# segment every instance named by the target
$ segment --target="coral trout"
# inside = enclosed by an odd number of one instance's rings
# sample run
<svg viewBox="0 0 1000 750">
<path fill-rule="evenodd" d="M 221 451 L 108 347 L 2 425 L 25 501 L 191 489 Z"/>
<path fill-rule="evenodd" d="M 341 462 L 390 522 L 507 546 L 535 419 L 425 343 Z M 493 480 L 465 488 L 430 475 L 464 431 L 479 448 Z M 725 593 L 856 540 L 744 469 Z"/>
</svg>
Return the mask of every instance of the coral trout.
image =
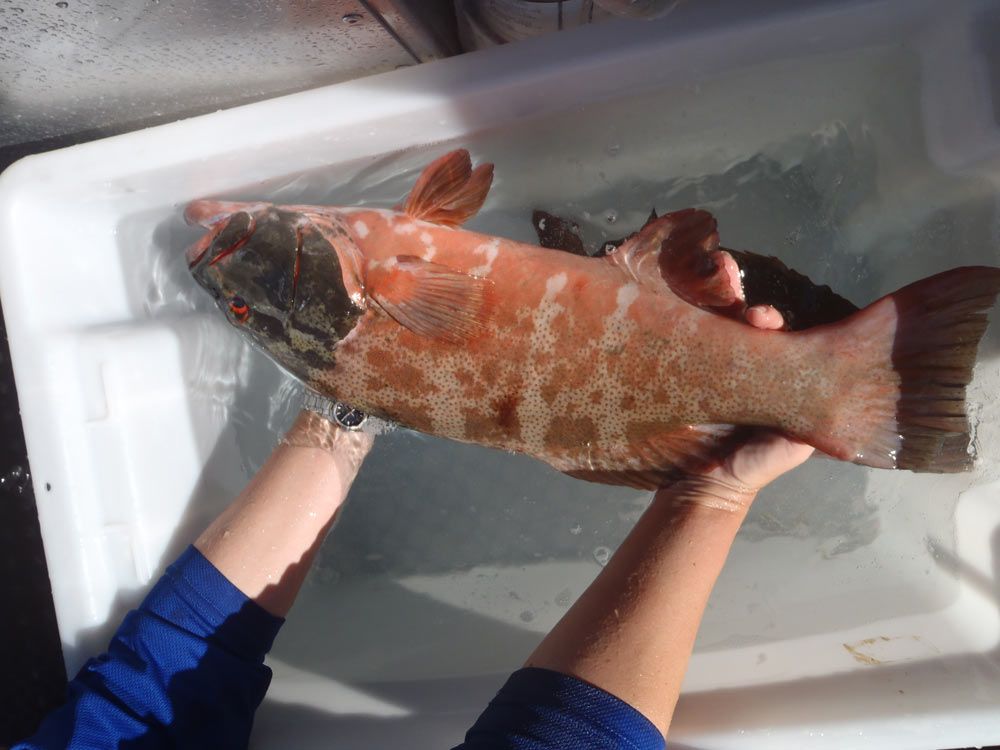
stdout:
<svg viewBox="0 0 1000 750">
<path fill-rule="evenodd" d="M 530 454 L 569 474 L 593 481 L 655 489 L 684 472 L 707 470 L 754 427 L 772 428 L 809 443 L 832 457 L 874 467 L 936 472 L 965 471 L 971 464 L 965 395 L 988 312 L 1000 290 L 1000 268 L 958 268 L 918 281 L 836 322 L 799 331 L 762 330 L 741 322 L 733 257 L 720 248 L 716 222 L 706 210 L 686 209 L 658 217 L 603 257 L 588 257 L 472 232 L 460 227 L 482 207 L 492 181 L 493 165 L 473 166 L 466 150 L 446 154 L 427 167 L 402 205 L 394 210 L 198 200 L 186 207 L 186 218 L 210 230 L 187 252 L 192 274 L 216 299 L 230 321 L 309 388 L 411 428 L 439 436 Z"/>
</svg>

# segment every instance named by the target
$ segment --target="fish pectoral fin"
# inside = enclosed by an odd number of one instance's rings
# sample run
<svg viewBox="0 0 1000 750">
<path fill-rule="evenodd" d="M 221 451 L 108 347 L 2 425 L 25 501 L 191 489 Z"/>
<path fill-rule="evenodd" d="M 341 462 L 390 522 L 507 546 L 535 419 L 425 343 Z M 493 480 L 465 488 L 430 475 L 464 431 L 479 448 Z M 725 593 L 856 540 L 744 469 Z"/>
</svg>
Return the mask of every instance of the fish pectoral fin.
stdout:
<svg viewBox="0 0 1000 750">
<path fill-rule="evenodd" d="M 417 334 L 454 343 L 461 343 L 482 333 L 488 320 L 490 281 L 453 270 L 446 266 L 427 261 L 415 256 L 401 255 L 368 267 L 367 276 L 367 292 L 370 298 L 388 315 L 401 325 Z"/>
<path fill-rule="evenodd" d="M 402 206 L 403 212 L 415 218 L 452 227 L 462 224 L 478 212 L 485 201 L 493 179 L 493 165 L 489 163 L 481 164 L 473 169 L 469 152 L 463 148 L 441 156 L 425 168 Z"/>
<path fill-rule="evenodd" d="M 639 489 L 654 490 L 671 484 L 688 475 L 707 472 L 749 438 L 754 428 L 722 424 L 688 426 L 650 437 L 628 448 L 621 456 L 589 456 L 588 461 L 593 465 L 564 471 L 568 476 L 598 483 L 627 486 Z"/>
<path fill-rule="evenodd" d="M 690 208 L 651 218 L 640 231 L 607 257 L 638 282 L 654 289 L 668 289 L 681 298 L 699 307 L 716 308 L 742 307 L 741 296 L 734 290 L 734 278 L 738 282 L 739 268 L 729 254 L 719 249 L 719 237 L 715 218 L 707 211 Z"/>
</svg>

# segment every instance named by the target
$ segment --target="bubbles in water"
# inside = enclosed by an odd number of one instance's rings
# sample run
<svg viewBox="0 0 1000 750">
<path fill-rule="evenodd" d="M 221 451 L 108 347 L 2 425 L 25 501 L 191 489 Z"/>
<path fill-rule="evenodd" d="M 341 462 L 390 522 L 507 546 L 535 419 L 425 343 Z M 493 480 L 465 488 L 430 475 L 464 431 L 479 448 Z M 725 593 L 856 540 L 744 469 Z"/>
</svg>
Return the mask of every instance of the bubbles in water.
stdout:
<svg viewBox="0 0 1000 750">
<path fill-rule="evenodd" d="M 607 211 L 605 215 L 605 221 L 609 224 L 615 224 L 618 219 L 618 212 L 612 208 L 611 210 Z"/>
<path fill-rule="evenodd" d="M 582 534 L 583 528 L 580 523 L 576 523 L 569 529 L 569 533 L 574 536 Z"/>
<path fill-rule="evenodd" d="M 610 156 L 614 157 L 620 154 L 622 149 L 621 144 L 615 143 L 616 144 L 611 144 L 606 147 L 606 153 Z"/>
<path fill-rule="evenodd" d="M 535 618 L 535 613 L 529 610 L 525 610 L 520 613 L 520 619 L 524 622 L 528 623 L 532 622 Z"/>
<path fill-rule="evenodd" d="M 612 554 L 611 549 L 606 546 L 598 546 L 593 551 L 593 556 L 596 562 L 603 567 L 606 566 Z"/>
<path fill-rule="evenodd" d="M 566 588 L 559 592 L 556 596 L 554 600 L 556 604 L 561 607 L 568 607 L 573 601 L 571 589 Z"/>
<path fill-rule="evenodd" d="M 30 473 L 22 466 L 15 466 L 0 477 L 0 490 L 12 492 L 19 496 L 24 494 L 30 484 Z"/>
<path fill-rule="evenodd" d="M 68 8 L 69 3 L 64 0 L 61 0 L 55 4 L 57 8 L 64 9 Z"/>
</svg>

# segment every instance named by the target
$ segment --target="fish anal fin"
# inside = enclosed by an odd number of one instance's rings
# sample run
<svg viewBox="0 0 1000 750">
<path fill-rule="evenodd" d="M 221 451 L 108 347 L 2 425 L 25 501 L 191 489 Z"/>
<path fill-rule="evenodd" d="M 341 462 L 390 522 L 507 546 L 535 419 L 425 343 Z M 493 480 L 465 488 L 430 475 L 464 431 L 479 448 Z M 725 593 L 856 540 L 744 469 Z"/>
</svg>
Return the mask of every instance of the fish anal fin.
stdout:
<svg viewBox="0 0 1000 750">
<path fill-rule="evenodd" d="M 636 280 L 654 289 L 663 289 L 664 285 L 681 298 L 697 306 L 713 308 L 726 308 L 740 305 L 739 284 L 739 270 L 731 256 L 719 249 L 719 237 L 715 218 L 706 210 L 689 208 L 650 219 L 642 229 L 608 257 Z"/>
<path fill-rule="evenodd" d="M 416 334 L 453 343 L 460 343 L 481 334 L 488 322 L 490 281 L 456 271 L 446 266 L 426 261 L 416 256 L 400 255 L 368 267 L 366 277 L 366 290 L 369 297 L 388 315 L 398 323 Z"/>
<path fill-rule="evenodd" d="M 402 206 L 404 212 L 415 218 L 451 227 L 459 226 L 473 216 L 481 207 L 485 201 L 493 179 L 493 165 L 488 163 L 481 164 L 473 170 L 469 151 L 460 148 L 440 157 L 424 169 Z"/>
<path fill-rule="evenodd" d="M 629 486 L 639 489 L 654 490 L 671 484 L 688 475 L 705 473 L 718 466 L 719 462 L 747 440 L 753 432 L 753 428 L 721 424 L 692 425 L 650 436 L 628 447 L 628 454 L 615 456 L 588 457 L 588 465 L 572 469 L 563 469 L 564 473 L 579 479 L 605 484 Z"/>
</svg>

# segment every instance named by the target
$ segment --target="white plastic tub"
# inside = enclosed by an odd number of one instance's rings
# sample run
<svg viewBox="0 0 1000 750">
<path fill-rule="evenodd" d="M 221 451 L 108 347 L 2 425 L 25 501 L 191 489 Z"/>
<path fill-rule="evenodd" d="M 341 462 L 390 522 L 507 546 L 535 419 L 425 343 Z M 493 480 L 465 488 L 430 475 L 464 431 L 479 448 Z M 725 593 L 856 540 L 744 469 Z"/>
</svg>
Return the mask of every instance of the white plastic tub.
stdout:
<svg viewBox="0 0 1000 750">
<path fill-rule="evenodd" d="M 528 239 L 535 206 L 584 218 L 613 236 L 632 230 L 648 212 L 701 204 L 717 212 L 726 245 L 771 252 L 862 304 L 917 277 L 962 263 L 997 263 L 1000 87 L 999 10 L 989 2 L 899 2 L 818 4 L 784 13 L 780 4 L 697 2 L 653 25 L 613 23 L 261 103 L 23 160 L 0 177 L 0 284 L 65 658 L 71 672 L 102 646 L 125 610 L 258 466 L 293 413 L 295 385 L 240 341 L 186 274 L 181 251 L 198 234 L 180 220 L 181 205 L 195 197 L 268 198 L 286 202 L 393 203 L 405 193 L 420 166 L 455 143 L 498 165 L 494 192 L 473 228 Z M 671 735 L 673 745 L 706 748 L 946 748 L 1000 742 L 1000 549 L 998 365 L 1000 332 L 984 341 L 973 391 L 981 461 L 974 474 L 948 477 L 879 472 L 817 459 L 759 498 L 710 604 Z M 646 504 L 646 494 L 576 482 L 525 458 L 398 432 L 382 437 L 273 653 L 275 680 L 257 719 L 253 747 L 446 747 L 457 742 L 496 688 L 587 584 Z"/>
</svg>

